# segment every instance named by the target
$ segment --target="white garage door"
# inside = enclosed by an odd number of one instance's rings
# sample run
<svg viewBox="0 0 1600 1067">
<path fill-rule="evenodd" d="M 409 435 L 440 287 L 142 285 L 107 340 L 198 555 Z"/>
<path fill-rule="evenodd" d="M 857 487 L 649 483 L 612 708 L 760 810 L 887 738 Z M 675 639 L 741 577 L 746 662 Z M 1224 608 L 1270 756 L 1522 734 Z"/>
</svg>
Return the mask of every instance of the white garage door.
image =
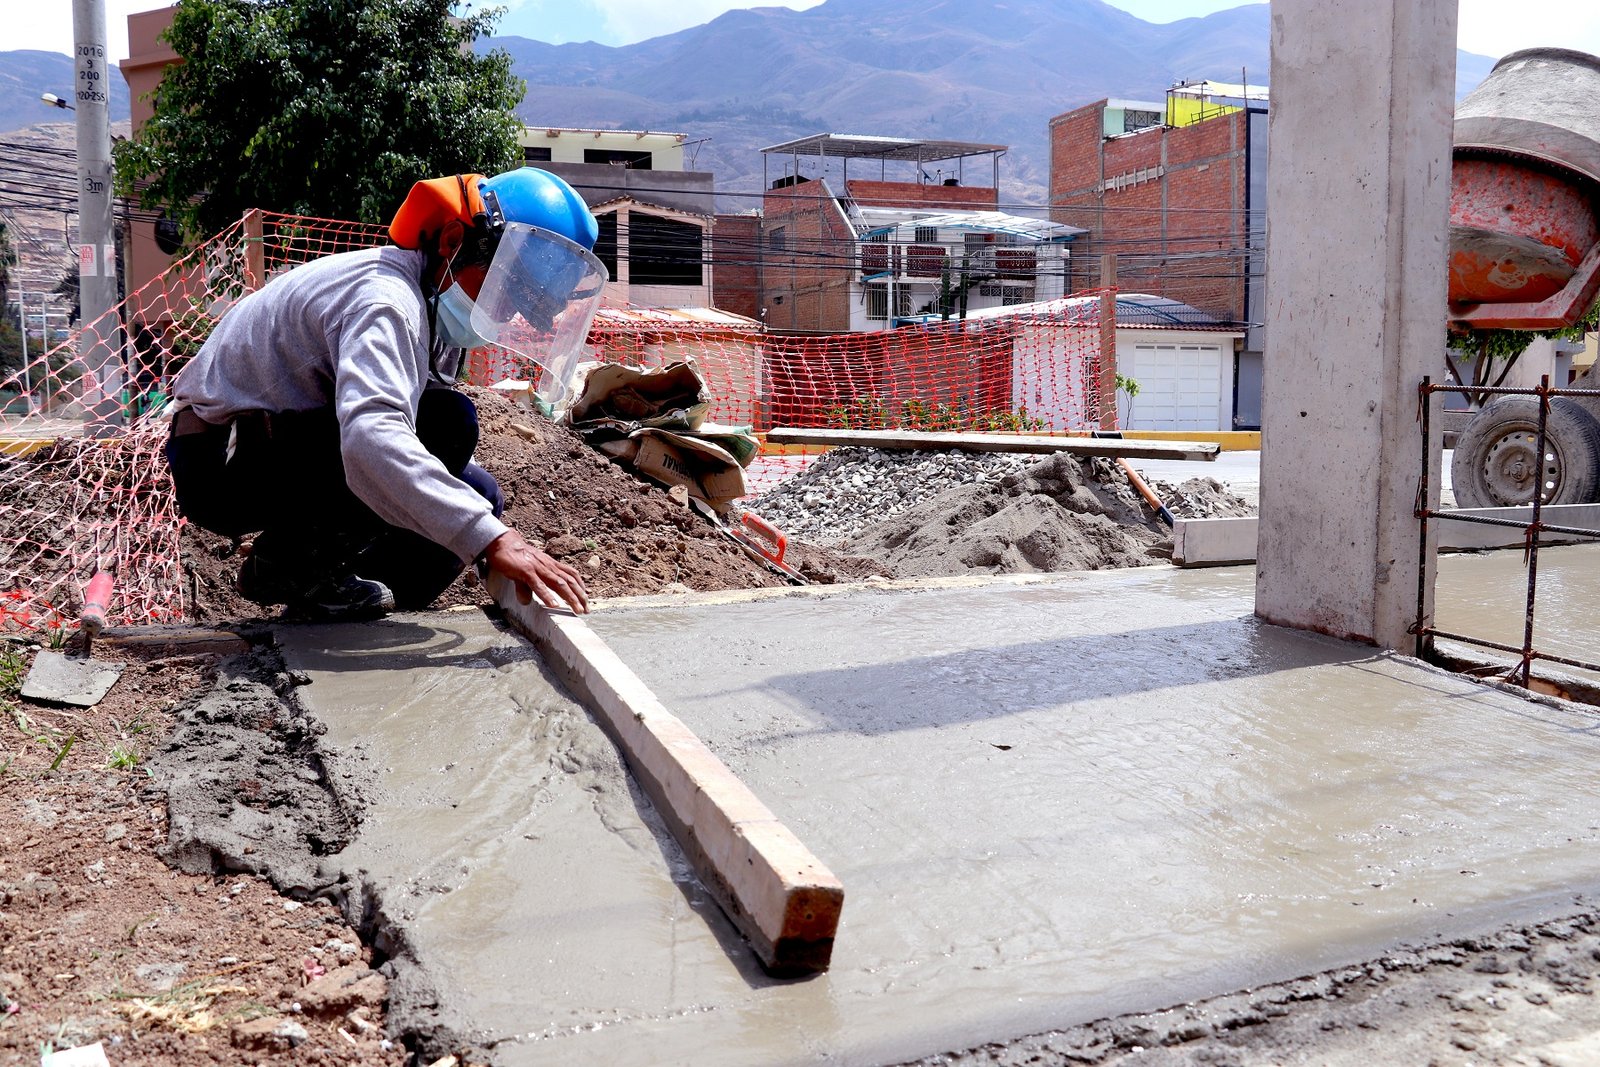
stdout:
<svg viewBox="0 0 1600 1067">
<path fill-rule="evenodd" d="M 1131 429 L 1191 430 L 1215 430 L 1229 428 L 1221 426 L 1223 375 L 1223 353 L 1220 345 L 1172 344 L 1136 344 L 1119 352 L 1120 373 L 1138 381 L 1141 390 L 1130 405 L 1125 397 L 1119 396 L 1125 427 Z"/>
</svg>

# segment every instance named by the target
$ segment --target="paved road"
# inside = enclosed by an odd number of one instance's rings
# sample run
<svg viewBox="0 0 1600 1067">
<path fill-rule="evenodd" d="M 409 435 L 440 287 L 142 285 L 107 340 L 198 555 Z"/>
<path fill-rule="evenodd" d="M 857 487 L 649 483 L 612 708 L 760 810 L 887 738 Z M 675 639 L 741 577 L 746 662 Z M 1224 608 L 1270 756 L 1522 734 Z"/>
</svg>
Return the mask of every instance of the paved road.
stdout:
<svg viewBox="0 0 1600 1067">
<path fill-rule="evenodd" d="M 1195 477 L 1209 477 L 1217 479 L 1238 495 L 1253 504 L 1259 505 L 1260 469 L 1260 451 L 1224 451 L 1215 461 L 1135 460 L 1129 462 L 1146 478 L 1176 483 Z M 1448 494 L 1451 490 L 1450 467 L 1452 451 L 1446 450 L 1443 459 L 1443 491 Z M 1453 496 L 1446 496 L 1446 505 L 1453 503 Z"/>
</svg>

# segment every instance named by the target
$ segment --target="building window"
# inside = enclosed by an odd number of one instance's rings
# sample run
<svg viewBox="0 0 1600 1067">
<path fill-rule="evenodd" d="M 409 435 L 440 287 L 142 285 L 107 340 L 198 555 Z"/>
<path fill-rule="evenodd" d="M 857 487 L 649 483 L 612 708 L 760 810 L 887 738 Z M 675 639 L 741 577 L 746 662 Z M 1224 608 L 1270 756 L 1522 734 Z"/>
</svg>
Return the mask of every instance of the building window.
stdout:
<svg viewBox="0 0 1600 1067">
<path fill-rule="evenodd" d="M 629 250 L 630 282 L 641 284 L 697 286 L 703 284 L 704 230 L 699 226 L 634 210 L 630 214 Z"/>
<path fill-rule="evenodd" d="M 596 217 L 599 233 L 593 249 L 594 254 L 606 266 L 610 280 L 616 280 L 618 276 L 617 263 L 617 216 L 615 212 L 607 212 Z"/>
<path fill-rule="evenodd" d="M 1163 124 L 1161 112 L 1139 109 L 1126 109 L 1124 113 L 1124 131 L 1129 133 Z"/>
<path fill-rule="evenodd" d="M 938 241 L 938 231 L 936 227 L 931 227 L 919 226 L 914 228 L 914 241 L 919 244 L 930 244 Z"/>
<path fill-rule="evenodd" d="M 889 287 L 885 285 L 869 285 L 865 287 L 866 317 L 869 321 L 883 321 L 889 319 Z M 909 286 L 901 286 L 895 287 L 895 316 L 905 316 L 911 314 L 912 294 Z"/>
<path fill-rule="evenodd" d="M 785 250 L 787 246 L 786 227 L 778 226 L 770 229 L 767 235 L 767 244 L 769 249 L 775 251 Z"/>
<path fill-rule="evenodd" d="M 649 152 L 595 149 L 585 149 L 583 162 L 593 164 L 608 164 L 638 170 L 653 170 L 653 155 Z"/>
<path fill-rule="evenodd" d="M 552 149 L 546 145 L 539 147 L 524 147 L 523 152 L 524 163 L 548 162 L 552 160 Z"/>
<path fill-rule="evenodd" d="M 886 286 L 868 286 L 865 291 L 866 299 L 866 318 L 870 321 L 882 321 L 888 319 L 888 292 Z"/>
</svg>

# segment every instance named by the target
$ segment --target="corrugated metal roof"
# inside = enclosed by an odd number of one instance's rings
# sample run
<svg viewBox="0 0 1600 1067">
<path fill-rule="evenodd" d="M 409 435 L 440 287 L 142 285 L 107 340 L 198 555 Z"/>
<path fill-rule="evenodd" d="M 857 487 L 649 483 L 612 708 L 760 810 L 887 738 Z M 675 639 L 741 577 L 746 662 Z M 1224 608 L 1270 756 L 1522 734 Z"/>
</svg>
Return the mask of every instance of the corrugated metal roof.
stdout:
<svg viewBox="0 0 1600 1067">
<path fill-rule="evenodd" d="M 1239 325 L 1223 321 L 1187 303 L 1151 294 L 1125 293 L 1116 297 L 1117 328 L 1137 328 L 1221 332 L 1243 335 L 1244 329 Z M 1067 320 L 1098 321 L 1099 295 L 1057 298 L 1058 299 L 970 311 L 967 320 L 990 320 L 1011 317 L 1061 317 Z"/>
<path fill-rule="evenodd" d="M 1174 86 L 1168 91 L 1173 95 L 1199 97 L 1212 97 L 1231 98 L 1265 102 L 1269 101 L 1269 88 L 1264 85 L 1249 85 L 1237 83 L 1228 83 L 1206 80 L 1198 80 Z"/>
<path fill-rule="evenodd" d="M 638 198 L 630 194 L 621 194 L 589 206 L 592 213 L 625 202 L 644 208 L 668 212 L 674 215 L 681 215 L 704 219 L 713 219 L 713 215 L 691 211 Z"/>
<path fill-rule="evenodd" d="M 603 307 L 596 313 L 592 329 L 631 329 L 707 328 L 761 332 L 762 324 L 757 320 L 719 309 L 706 307 L 666 308 L 628 307 L 619 308 Z"/>
<path fill-rule="evenodd" d="M 998 211 L 950 211 L 934 213 L 912 209 L 890 209 L 862 207 L 860 213 L 863 222 L 870 227 L 867 233 L 881 233 L 926 227 L 970 230 L 976 232 L 1006 233 L 1036 241 L 1060 240 L 1086 232 L 1084 228 Z"/>
<path fill-rule="evenodd" d="M 921 161 L 934 161 L 1005 152 L 1010 146 L 1002 145 L 937 140 L 916 140 L 880 136 L 821 133 L 761 149 L 764 154 L 796 154 L 845 158 L 864 158 Z"/>
</svg>

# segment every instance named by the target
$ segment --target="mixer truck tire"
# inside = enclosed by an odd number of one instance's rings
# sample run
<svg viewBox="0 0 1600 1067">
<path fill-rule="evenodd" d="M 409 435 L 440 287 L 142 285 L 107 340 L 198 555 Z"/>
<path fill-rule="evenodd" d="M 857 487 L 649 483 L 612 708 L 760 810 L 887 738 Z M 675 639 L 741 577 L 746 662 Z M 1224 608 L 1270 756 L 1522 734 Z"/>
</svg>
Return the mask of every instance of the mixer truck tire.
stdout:
<svg viewBox="0 0 1600 1067">
<path fill-rule="evenodd" d="M 1545 455 L 1540 459 L 1537 448 L 1538 398 L 1514 395 L 1496 398 L 1473 417 L 1457 441 L 1451 467 L 1452 484 L 1457 507 L 1468 508 L 1501 507 L 1531 504 L 1537 488 L 1542 485 L 1544 504 L 1588 503 L 1594 501 L 1600 485 L 1600 421 L 1572 400 L 1561 397 L 1552 398 L 1546 428 Z"/>
</svg>

